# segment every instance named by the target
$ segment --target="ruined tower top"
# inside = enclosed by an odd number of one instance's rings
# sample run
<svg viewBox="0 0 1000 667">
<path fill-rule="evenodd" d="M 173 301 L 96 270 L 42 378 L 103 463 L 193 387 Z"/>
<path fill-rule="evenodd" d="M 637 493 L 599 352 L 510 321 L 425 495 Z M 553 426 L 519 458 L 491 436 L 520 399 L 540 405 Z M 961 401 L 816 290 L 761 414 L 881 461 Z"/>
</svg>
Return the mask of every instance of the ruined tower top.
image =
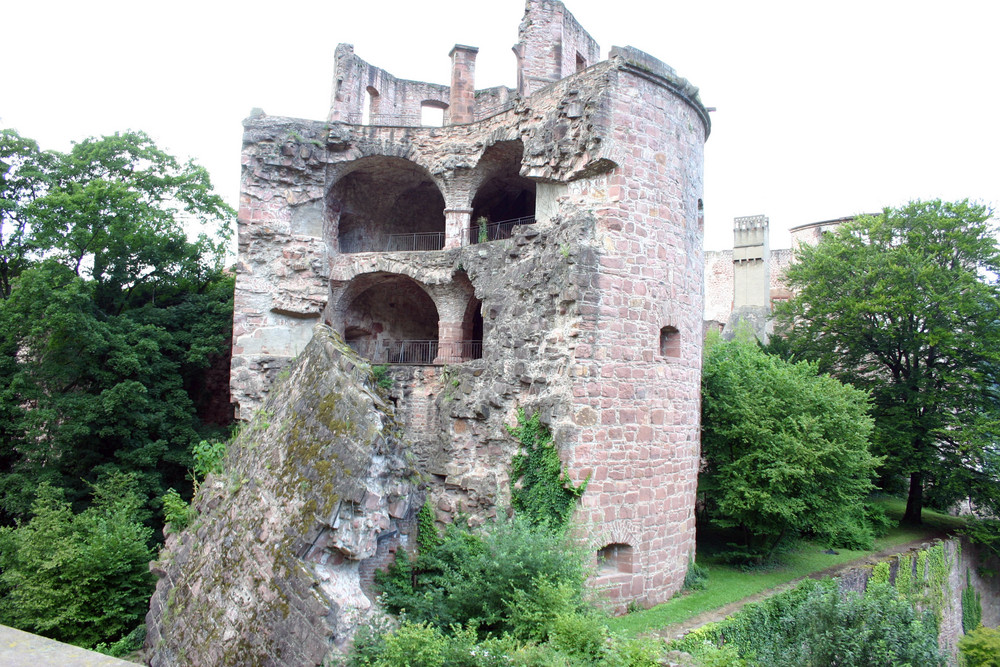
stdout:
<svg viewBox="0 0 1000 667">
<path fill-rule="evenodd" d="M 600 60 L 600 46 L 581 26 L 563 4 L 557 0 L 527 0 L 525 14 L 519 26 L 519 41 L 512 49 L 517 59 L 517 92 L 522 95 L 530 95 L 542 87 L 584 69 Z"/>
</svg>

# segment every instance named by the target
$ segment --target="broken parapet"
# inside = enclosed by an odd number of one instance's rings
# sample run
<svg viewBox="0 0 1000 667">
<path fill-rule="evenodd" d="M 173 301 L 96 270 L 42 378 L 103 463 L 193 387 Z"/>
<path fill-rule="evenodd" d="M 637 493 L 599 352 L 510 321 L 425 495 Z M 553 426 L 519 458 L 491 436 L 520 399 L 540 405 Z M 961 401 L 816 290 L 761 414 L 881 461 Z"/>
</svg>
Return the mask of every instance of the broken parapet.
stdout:
<svg viewBox="0 0 1000 667">
<path fill-rule="evenodd" d="M 169 538 L 152 570 L 160 577 L 147 619 L 150 665 L 315 665 L 336 654 L 374 610 L 369 584 L 374 570 L 394 547 L 405 543 L 414 510 L 413 477 L 392 411 L 371 387 L 369 365 L 357 357 L 336 333 L 321 325 L 291 371 L 230 446 L 223 473 L 209 476 L 196 497 L 197 517 L 189 528 Z"/>
</svg>

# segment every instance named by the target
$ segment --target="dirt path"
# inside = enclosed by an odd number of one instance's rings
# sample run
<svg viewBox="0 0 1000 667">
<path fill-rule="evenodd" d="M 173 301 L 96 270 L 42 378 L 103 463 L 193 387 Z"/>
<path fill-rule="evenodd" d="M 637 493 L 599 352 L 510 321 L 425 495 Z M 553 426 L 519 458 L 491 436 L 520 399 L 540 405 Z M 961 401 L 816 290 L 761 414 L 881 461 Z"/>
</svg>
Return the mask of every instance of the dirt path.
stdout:
<svg viewBox="0 0 1000 667">
<path fill-rule="evenodd" d="M 759 601 L 793 587 L 804 579 L 820 579 L 837 575 L 845 571 L 867 565 L 872 565 L 891 556 L 921 547 L 935 540 L 950 537 L 948 532 L 939 532 L 920 539 L 894 546 L 865 557 L 827 568 L 712 610 L 704 612 L 679 623 L 666 626 L 647 634 L 670 640 L 680 638 L 690 631 L 712 622 L 717 622 L 738 611 L 747 604 Z"/>
</svg>

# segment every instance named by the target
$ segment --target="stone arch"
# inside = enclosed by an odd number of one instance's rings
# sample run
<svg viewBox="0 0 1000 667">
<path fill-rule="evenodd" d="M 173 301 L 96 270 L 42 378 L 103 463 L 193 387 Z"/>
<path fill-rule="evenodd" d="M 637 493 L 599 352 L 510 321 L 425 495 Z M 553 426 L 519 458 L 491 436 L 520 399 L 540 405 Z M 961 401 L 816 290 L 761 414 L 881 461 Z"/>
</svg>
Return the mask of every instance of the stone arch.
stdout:
<svg viewBox="0 0 1000 667">
<path fill-rule="evenodd" d="M 425 286 L 408 276 L 383 272 L 360 274 L 349 282 L 343 291 L 332 314 L 333 326 L 343 332 L 346 342 L 361 355 L 376 363 L 430 364 L 437 356 L 439 320 L 437 305 Z"/>
<path fill-rule="evenodd" d="M 520 171 L 524 150 L 523 142 L 519 139 L 495 142 L 485 150 L 476 167 L 476 175 L 473 182 L 474 194 L 471 204 L 471 214 L 470 243 L 509 237 L 514 224 L 527 224 L 534 221 L 536 199 L 535 182 L 520 175 Z M 481 219 L 486 219 L 487 230 L 481 229 Z"/>
<path fill-rule="evenodd" d="M 598 571 L 599 576 L 608 574 L 621 573 L 630 574 L 636 572 L 636 556 L 635 549 L 628 543 L 614 542 L 606 545 L 597 551 Z"/>
<path fill-rule="evenodd" d="M 443 248 L 445 227 L 445 200 L 438 185 L 424 167 L 404 158 L 382 155 L 371 155 L 359 159 L 341 168 L 328 193 L 328 207 L 330 218 L 328 242 L 342 253 L 413 250 L 437 250 Z"/>
</svg>

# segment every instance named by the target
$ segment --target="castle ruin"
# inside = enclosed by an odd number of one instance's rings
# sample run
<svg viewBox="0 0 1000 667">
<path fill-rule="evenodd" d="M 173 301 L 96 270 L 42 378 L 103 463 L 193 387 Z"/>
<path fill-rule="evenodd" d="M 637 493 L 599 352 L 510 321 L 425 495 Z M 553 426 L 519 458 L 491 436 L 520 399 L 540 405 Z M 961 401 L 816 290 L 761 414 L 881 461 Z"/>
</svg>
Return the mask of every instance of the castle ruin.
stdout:
<svg viewBox="0 0 1000 667">
<path fill-rule="evenodd" d="M 401 80 L 358 57 L 350 45 L 338 45 L 331 103 L 327 122 L 268 117 L 257 111 L 245 124 L 231 393 L 244 419 L 264 397 L 274 375 L 297 354 L 321 320 L 343 335 L 350 346 L 373 363 L 391 364 L 397 413 L 412 440 L 443 522 L 461 512 L 477 520 L 493 513 L 507 486 L 506 471 L 515 446 L 504 429 L 519 408 L 539 412 L 551 429 L 572 479 L 589 481 L 578 516 L 606 555 L 600 582 L 617 599 L 656 605 L 680 588 L 694 549 L 694 509 L 699 449 L 699 388 L 702 327 L 702 162 L 710 121 L 695 88 L 666 65 L 633 47 L 614 47 L 602 62 L 598 45 L 558 0 L 528 0 L 516 47 L 517 88 L 474 89 L 476 48 L 457 44 L 451 51 L 451 86 Z M 443 127 L 421 126 L 427 108 L 443 110 Z"/>
<path fill-rule="evenodd" d="M 331 363 L 330 373 L 355 372 L 359 357 L 386 366 L 393 381 L 389 405 L 364 390 L 337 389 L 337 397 L 315 397 L 300 385 L 268 398 L 269 414 L 291 415 L 294 427 L 264 425 L 259 445 L 239 445 L 255 463 L 242 465 L 247 484 L 199 495 L 205 524 L 169 543 L 150 617 L 161 665 L 218 634 L 207 663 L 227 655 L 312 656 L 323 654 L 308 638 L 328 633 L 338 646 L 350 635 L 349 610 L 365 607 L 354 587 L 348 599 L 336 599 L 340 562 L 371 598 L 371 573 L 410 541 L 418 499 L 429 494 L 441 523 L 463 516 L 474 525 L 498 514 L 509 500 L 509 465 L 519 445 L 506 431 L 520 409 L 537 414 L 551 430 L 568 475 L 576 484 L 588 480 L 576 517 L 598 564 L 595 582 L 621 609 L 630 601 L 651 607 L 680 589 L 695 550 L 695 500 L 699 459 L 699 398 L 703 320 L 703 148 L 711 123 L 696 88 L 663 63 L 633 47 L 614 47 L 602 62 L 598 45 L 558 0 L 527 0 L 516 46 L 517 88 L 475 89 L 476 48 L 457 44 L 451 51 L 451 86 L 399 79 L 355 55 L 352 45 L 338 45 L 330 111 L 325 121 L 270 117 L 257 110 L 245 121 L 231 389 L 241 420 L 258 413 L 278 375 L 318 335 L 291 375 L 327 387 L 350 383 L 317 375 L 316 364 Z M 361 481 L 346 479 L 333 444 L 301 442 L 305 432 L 329 433 L 358 459 L 356 423 L 383 424 L 365 429 L 381 462 Z M 257 563 L 249 574 L 233 565 L 220 570 L 205 542 L 225 541 L 227 558 L 235 562 L 242 549 Z M 300 638 L 277 649 L 254 633 L 260 617 Z M 402 427 L 405 457 L 380 434 L 394 419 Z M 201 619 L 182 628 L 166 619 L 181 607 Z M 405 460 L 416 469 L 417 492 L 395 463 Z M 276 498 L 296 509 L 296 522 L 282 521 Z M 231 602 L 207 572 L 216 571 L 241 604 Z M 340 489 L 337 502 L 316 495 L 321 488 Z M 241 635 L 265 653 L 245 653 Z M 268 587 L 276 571 L 290 584 Z M 257 479 L 280 467 L 281 480 Z M 436 112 L 442 126 L 423 124 Z M 313 404 L 331 415 L 311 415 Z M 206 609 L 204 595 L 220 599 Z"/>
</svg>

